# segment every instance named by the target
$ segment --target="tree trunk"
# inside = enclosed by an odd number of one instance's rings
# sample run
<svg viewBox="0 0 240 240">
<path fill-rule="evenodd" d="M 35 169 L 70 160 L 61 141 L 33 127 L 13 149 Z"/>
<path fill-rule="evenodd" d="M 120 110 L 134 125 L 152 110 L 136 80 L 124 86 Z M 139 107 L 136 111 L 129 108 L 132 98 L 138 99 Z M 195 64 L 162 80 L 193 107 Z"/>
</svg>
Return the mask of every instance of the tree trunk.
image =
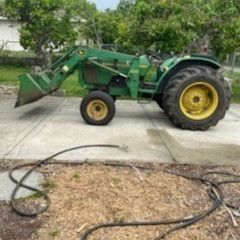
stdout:
<svg viewBox="0 0 240 240">
<path fill-rule="evenodd" d="M 210 32 L 206 32 L 204 36 L 199 42 L 199 53 L 202 55 L 213 55 L 212 47 L 211 42 L 211 37 L 209 33 Z"/>
<path fill-rule="evenodd" d="M 208 30 L 203 36 L 196 39 L 187 47 L 187 54 L 196 53 L 196 54 L 205 55 L 213 55 L 212 44 L 211 44 L 213 33 L 214 33 L 213 30 Z"/>
<path fill-rule="evenodd" d="M 52 57 L 50 53 L 46 51 L 46 50 L 42 45 L 40 53 L 43 58 L 43 62 L 44 66 L 43 64 L 44 69 L 47 69 L 51 67 L 51 59 Z"/>
<path fill-rule="evenodd" d="M 37 47 L 36 51 L 37 55 L 41 56 L 43 60 L 43 64 L 42 68 L 45 70 L 49 68 L 50 68 L 51 64 L 51 57 L 52 59 L 51 53 L 50 53 L 47 51 L 45 46 L 47 45 L 48 38 L 47 36 L 43 36 L 37 43 Z"/>
<path fill-rule="evenodd" d="M 188 46 L 187 51 L 188 53 L 192 53 L 192 51 L 195 51 L 195 53 L 203 55 L 211 55 L 215 54 L 213 52 L 212 44 L 211 44 L 213 37 L 217 32 L 218 34 L 218 29 L 215 28 L 213 24 L 214 23 L 218 21 L 220 21 L 218 16 L 211 18 L 211 21 L 207 22 L 205 26 L 205 30 L 202 35 L 199 36 L 199 38 L 194 39 L 194 41 Z"/>
</svg>

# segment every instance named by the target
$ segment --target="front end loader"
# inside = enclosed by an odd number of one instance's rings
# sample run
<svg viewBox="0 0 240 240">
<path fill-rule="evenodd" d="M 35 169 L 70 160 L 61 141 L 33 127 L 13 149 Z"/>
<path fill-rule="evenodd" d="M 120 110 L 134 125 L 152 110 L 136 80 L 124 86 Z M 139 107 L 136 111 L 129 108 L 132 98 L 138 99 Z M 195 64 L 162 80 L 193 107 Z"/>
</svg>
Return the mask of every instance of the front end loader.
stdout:
<svg viewBox="0 0 240 240">
<path fill-rule="evenodd" d="M 122 97 L 135 100 L 144 99 L 156 101 L 175 125 L 183 129 L 198 130 L 206 130 L 210 127 L 216 125 L 224 116 L 229 107 L 231 95 L 229 85 L 219 71 L 221 67 L 216 61 L 209 57 L 199 56 L 172 57 L 163 62 L 155 71 L 151 79 L 146 80 L 146 76 L 152 70 L 150 61 L 146 55 L 140 57 L 126 54 L 79 46 L 75 46 L 63 56 L 56 61 L 48 70 L 34 74 L 28 74 L 20 76 L 20 88 L 16 107 L 31 103 L 60 88 L 63 82 L 72 74 L 77 70 L 79 83 L 82 87 L 89 90 L 89 94 L 82 100 L 80 108 L 81 115 L 87 123 L 95 125 L 105 125 L 113 119 L 115 112 L 115 100 Z"/>
</svg>

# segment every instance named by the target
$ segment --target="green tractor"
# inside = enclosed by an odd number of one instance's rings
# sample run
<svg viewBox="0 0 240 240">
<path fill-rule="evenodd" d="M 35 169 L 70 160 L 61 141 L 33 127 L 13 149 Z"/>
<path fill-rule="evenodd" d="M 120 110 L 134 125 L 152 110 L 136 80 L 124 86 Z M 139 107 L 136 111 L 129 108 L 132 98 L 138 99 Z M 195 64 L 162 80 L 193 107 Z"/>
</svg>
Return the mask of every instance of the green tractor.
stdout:
<svg viewBox="0 0 240 240">
<path fill-rule="evenodd" d="M 68 77 L 76 71 L 78 71 L 79 84 L 84 88 L 89 90 L 89 94 L 82 100 L 80 108 L 81 115 L 87 123 L 95 125 L 106 125 L 112 120 L 115 114 L 115 100 L 122 97 L 137 100 L 147 99 L 148 101 L 154 100 L 165 112 L 174 125 L 183 129 L 198 130 L 206 130 L 210 127 L 216 125 L 224 116 L 229 107 L 231 95 L 229 85 L 219 71 L 221 67 L 217 62 L 210 58 L 205 56 L 194 56 L 172 57 L 163 62 L 155 72 L 150 80 L 146 80 L 149 71 L 152 71 L 150 60 L 146 55 L 140 57 L 131 55 L 79 46 L 75 46 L 68 52 L 60 58 L 46 71 L 35 74 L 26 74 L 19 77 L 21 83 L 16 107 L 17 107 L 36 101 L 44 96 L 57 90 Z"/>
</svg>

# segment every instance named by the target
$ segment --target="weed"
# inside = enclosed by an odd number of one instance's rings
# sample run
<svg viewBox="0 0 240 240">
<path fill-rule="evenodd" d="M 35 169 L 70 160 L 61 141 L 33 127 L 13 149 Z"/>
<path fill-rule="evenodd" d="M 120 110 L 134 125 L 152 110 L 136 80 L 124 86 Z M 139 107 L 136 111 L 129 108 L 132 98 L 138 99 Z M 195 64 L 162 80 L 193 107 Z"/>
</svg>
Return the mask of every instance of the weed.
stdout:
<svg viewBox="0 0 240 240">
<path fill-rule="evenodd" d="M 49 233 L 50 236 L 54 237 L 54 238 L 59 236 L 61 232 L 59 229 L 52 229 Z"/>
<path fill-rule="evenodd" d="M 55 182 L 51 180 L 47 179 L 42 183 L 42 187 L 47 190 L 53 189 L 57 186 Z"/>
<path fill-rule="evenodd" d="M 121 180 L 121 179 L 117 177 L 113 177 L 112 180 L 114 185 L 116 185 L 120 184 Z"/>
<path fill-rule="evenodd" d="M 81 181 L 80 180 L 80 174 L 76 172 L 75 174 L 74 172 L 72 179 L 73 177 L 73 181 L 74 180 L 77 182 Z"/>
</svg>

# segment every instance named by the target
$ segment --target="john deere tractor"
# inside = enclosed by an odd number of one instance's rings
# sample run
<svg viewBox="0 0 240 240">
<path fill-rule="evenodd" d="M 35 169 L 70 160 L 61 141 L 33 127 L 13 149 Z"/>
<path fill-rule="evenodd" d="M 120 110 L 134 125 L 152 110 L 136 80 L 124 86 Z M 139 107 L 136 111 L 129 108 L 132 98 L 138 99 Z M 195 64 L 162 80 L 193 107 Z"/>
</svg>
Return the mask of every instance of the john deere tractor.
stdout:
<svg viewBox="0 0 240 240">
<path fill-rule="evenodd" d="M 141 99 L 154 100 L 165 112 L 171 121 L 178 127 L 183 129 L 198 130 L 206 130 L 210 127 L 216 125 L 224 116 L 229 107 L 231 94 L 229 86 L 219 71 L 221 67 L 216 61 L 209 57 L 199 56 L 172 57 L 164 61 L 155 72 L 150 80 L 146 80 L 149 71 L 153 70 L 148 56 L 137 56 L 79 46 L 75 46 L 63 56 L 56 61 L 48 70 L 34 74 L 20 75 L 20 87 L 18 99 L 16 103 L 16 107 L 38 100 L 44 96 L 57 90 L 68 77 L 76 71 L 78 71 L 78 79 L 81 86 L 89 90 L 89 94 L 81 101 L 80 111 L 83 118 L 87 123 L 94 125 L 106 125 L 113 119 L 115 112 L 115 100 L 122 97 L 137 100 Z"/>
</svg>

